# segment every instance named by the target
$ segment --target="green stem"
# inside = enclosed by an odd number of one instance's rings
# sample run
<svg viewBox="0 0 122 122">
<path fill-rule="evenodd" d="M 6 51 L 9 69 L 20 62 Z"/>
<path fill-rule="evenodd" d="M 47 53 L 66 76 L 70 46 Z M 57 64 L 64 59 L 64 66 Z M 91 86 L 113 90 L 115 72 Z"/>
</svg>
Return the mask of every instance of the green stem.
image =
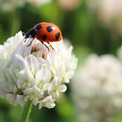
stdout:
<svg viewBox="0 0 122 122">
<path fill-rule="evenodd" d="M 30 101 L 29 101 L 25 104 L 21 117 L 20 122 L 28 122 L 28 121 L 32 107 L 33 103 Z"/>
</svg>

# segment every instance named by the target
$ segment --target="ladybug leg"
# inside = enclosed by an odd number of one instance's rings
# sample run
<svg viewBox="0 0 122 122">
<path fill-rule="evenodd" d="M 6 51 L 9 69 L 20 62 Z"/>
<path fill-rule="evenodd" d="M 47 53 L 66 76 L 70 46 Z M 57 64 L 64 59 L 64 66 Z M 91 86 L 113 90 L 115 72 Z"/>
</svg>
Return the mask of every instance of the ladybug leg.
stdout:
<svg viewBox="0 0 122 122">
<path fill-rule="evenodd" d="M 30 43 L 30 44 L 27 45 L 27 47 L 31 45 L 33 41 L 33 38 Z"/>
<path fill-rule="evenodd" d="M 25 38 L 24 37 L 22 44 L 24 46 L 27 39 Z"/>
<path fill-rule="evenodd" d="M 48 42 L 47 42 L 50 47 L 55 51 L 55 50 L 52 45 Z"/>
<path fill-rule="evenodd" d="M 25 38 L 22 44 L 24 46 L 27 40 L 27 38 Z M 31 41 L 27 46 L 27 47 L 31 45 L 33 41 L 32 39 Z"/>
<path fill-rule="evenodd" d="M 43 42 L 41 40 L 41 42 L 48 50 L 49 52 L 49 47 Z"/>
</svg>

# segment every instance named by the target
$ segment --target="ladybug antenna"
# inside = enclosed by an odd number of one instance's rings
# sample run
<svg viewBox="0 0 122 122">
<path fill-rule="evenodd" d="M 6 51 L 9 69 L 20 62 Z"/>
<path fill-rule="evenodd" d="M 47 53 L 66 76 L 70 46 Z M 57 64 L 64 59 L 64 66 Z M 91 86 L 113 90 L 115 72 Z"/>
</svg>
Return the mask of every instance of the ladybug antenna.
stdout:
<svg viewBox="0 0 122 122">
<path fill-rule="evenodd" d="M 24 46 L 27 39 L 26 40 L 24 36 L 22 43 L 23 47 Z"/>
<path fill-rule="evenodd" d="M 33 41 L 33 38 L 31 41 L 27 46 L 27 47 L 31 45 Z"/>
<path fill-rule="evenodd" d="M 25 32 L 22 32 L 23 35 L 25 35 Z"/>
</svg>

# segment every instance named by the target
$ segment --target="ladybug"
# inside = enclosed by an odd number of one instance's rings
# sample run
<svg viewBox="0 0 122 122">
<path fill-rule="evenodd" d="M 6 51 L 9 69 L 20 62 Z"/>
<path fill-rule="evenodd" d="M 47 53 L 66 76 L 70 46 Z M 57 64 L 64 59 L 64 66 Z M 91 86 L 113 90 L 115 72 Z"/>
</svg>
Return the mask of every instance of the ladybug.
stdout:
<svg viewBox="0 0 122 122">
<path fill-rule="evenodd" d="M 43 42 L 46 42 L 54 49 L 49 42 L 57 42 L 61 40 L 62 39 L 62 35 L 61 31 L 58 26 L 52 23 L 44 22 L 42 22 L 36 25 L 25 34 L 25 42 L 27 38 L 32 38 L 32 39 L 36 38 L 37 39 L 48 48 Z M 30 46 L 33 41 L 33 39 L 30 44 L 27 46 Z"/>
</svg>

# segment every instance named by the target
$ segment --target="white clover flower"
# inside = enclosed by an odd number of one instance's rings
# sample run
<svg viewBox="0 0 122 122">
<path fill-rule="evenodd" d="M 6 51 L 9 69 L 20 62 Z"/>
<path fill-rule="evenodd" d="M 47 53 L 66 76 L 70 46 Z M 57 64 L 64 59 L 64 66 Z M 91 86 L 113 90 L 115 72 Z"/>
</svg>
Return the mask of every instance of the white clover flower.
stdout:
<svg viewBox="0 0 122 122">
<path fill-rule="evenodd" d="M 42 5 L 52 2 L 52 0 L 27 0 L 28 3 L 39 6 Z"/>
<path fill-rule="evenodd" d="M 77 72 L 76 72 L 74 78 L 73 76 L 73 81 L 71 84 L 72 91 L 72 95 L 75 105 L 78 117 L 80 121 L 87 122 L 95 122 L 99 121 L 100 118 L 102 118 L 106 119 L 107 122 L 114 122 L 113 117 L 114 112 L 118 110 L 122 109 L 122 63 L 115 57 L 111 55 L 106 55 L 98 56 L 94 54 L 91 54 L 86 60 L 84 65 L 81 66 Z"/>
<path fill-rule="evenodd" d="M 25 4 L 25 0 L 4 0 L 1 2 L 1 6 L 4 11 L 9 11 L 14 10 L 14 9 L 23 7 Z"/>
<path fill-rule="evenodd" d="M 57 2 L 59 6 L 60 7 L 65 10 L 72 10 L 78 7 L 80 4 L 82 0 L 57 0 Z"/>
<path fill-rule="evenodd" d="M 90 11 L 91 11 L 96 14 L 97 18 L 106 26 L 113 30 L 114 30 L 120 34 L 122 34 L 122 9 L 121 4 L 122 6 L 122 0 L 87 0 L 87 3 L 90 9 Z"/>
<path fill-rule="evenodd" d="M 52 2 L 52 0 L 2 0 L 4 1 L 0 1 L 0 5 L 2 9 L 2 10 L 7 11 L 11 11 L 16 9 L 17 8 L 21 8 L 27 3 L 28 3 L 38 6 L 46 4 Z"/>
<path fill-rule="evenodd" d="M 15 36 L 8 39 L 4 44 L 5 45 L 0 45 L 0 96 L 4 98 L 7 98 L 10 103 L 16 105 L 24 105 L 28 100 L 33 101 L 34 106 L 35 105 L 39 104 L 39 108 L 43 107 L 44 106 L 49 108 L 53 108 L 55 105 L 55 98 L 52 94 L 56 94 L 58 97 L 60 92 L 65 92 L 67 88 L 65 84 L 70 82 L 69 81 L 69 80 L 73 75 L 77 65 L 77 57 L 76 59 L 74 55 L 72 55 L 72 47 L 66 48 L 63 41 L 51 43 L 55 50 L 52 49 L 48 50 L 46 46 L 36 39 L 35 38 L 31 46 L 26 46 L 30 43 L 31 39 L 28 38 L 26 43 L 27 44 L 23 45 L 23 41 L 24 37 L 22 34 L 22 32 L 18 32 Z"/>
</svg>

